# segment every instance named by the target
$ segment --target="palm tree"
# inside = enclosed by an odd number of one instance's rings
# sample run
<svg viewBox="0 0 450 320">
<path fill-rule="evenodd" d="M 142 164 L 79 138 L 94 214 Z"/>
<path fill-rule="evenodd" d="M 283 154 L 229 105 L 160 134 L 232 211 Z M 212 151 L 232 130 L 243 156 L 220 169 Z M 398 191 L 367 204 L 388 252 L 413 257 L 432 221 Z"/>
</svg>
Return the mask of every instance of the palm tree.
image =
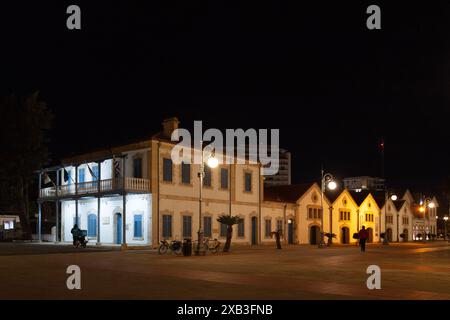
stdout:
<svg viewBox="0 0 450 320">
<path fill-rule="evenodd" d="M 218 222 L 227 226 L 227 230 L 226 241 L 223 251 L 224 252 L 229 252 L 231 244 L 232 235 L 233 231 L 233 225 L 240 223 L 242 219 L 237 216 L 225 215 L 221 215 L 217 220 Z"/>
</svg>

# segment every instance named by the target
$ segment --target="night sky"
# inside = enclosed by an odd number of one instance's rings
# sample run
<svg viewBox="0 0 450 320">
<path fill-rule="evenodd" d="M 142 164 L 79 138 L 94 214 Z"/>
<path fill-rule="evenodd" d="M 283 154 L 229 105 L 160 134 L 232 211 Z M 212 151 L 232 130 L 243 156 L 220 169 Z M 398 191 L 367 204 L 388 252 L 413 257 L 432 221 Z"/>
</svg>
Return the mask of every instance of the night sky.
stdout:
<svg viewBox="0 0 450 320">
<path fill-rule="evenodd" d="M 281 146 L 290 150 L 293 156 L 293 182 L 310 181 L 319 177 L 321 164 L 339 178 L 354 175 L 380 175 L 379 137 L 384 136 L 386 148 L 386 175 L 390 185 L 419 191 L 438 187 L 450 172 L 450 42 L 450 5 L 448 1 L 389 1 L 383 2 L 329 1 L 262 2 L 200 1 L 35 1 L 31 3 L 18 0 L 0 3 L 0 35 L 1 43 L 0 94 L 16 93 L 23 94 L 38 90 L 57 118 L 51 137 L 52 159 L 97 147 L 114 145 L 133 138 L 145 137 L 159 130 L 163 118 L 176 115 L 184 127 L 191 128 L 193 120 L 204 120 L 204 127 L 229 128 L 280 128 Z M 78 4 L 82 11 L 82 31 L 71 31 L 66 28 L 66 9 L 69 4 Z M 382 30 L 369 31 L 366 27 L 366 9 L 369 4 L 379 4 L 382 12 Z"/>
</svg>

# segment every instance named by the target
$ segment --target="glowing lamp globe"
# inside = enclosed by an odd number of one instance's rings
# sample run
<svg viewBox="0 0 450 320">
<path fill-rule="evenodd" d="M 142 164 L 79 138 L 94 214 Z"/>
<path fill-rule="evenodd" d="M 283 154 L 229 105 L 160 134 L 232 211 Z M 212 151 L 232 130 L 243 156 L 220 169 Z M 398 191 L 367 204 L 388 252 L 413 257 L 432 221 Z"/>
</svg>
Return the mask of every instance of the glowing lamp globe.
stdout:
<svg viewBox="0 0 450 320">
<path fill-rule="evenodd" d="M 217 167 L 219 163 L 217 158 L 214 157 L 210 157 L 207 161 L 207 163 L 208 167 L 212 168 L 216 168 Z"/>
<path fill-rule="evenodd" d="M 397 194 L 396 196 L 395 194 L 391 196 L 391 200 L 394 201 L 396 201 L 398 199 Z"/>
<path fill-rule="evenodd" d="M 330 181 L 328 184 L 328 188 L 331 190 L 335 190 L 337 187 L 337 185 L 335 181 Z"/>
</svg>

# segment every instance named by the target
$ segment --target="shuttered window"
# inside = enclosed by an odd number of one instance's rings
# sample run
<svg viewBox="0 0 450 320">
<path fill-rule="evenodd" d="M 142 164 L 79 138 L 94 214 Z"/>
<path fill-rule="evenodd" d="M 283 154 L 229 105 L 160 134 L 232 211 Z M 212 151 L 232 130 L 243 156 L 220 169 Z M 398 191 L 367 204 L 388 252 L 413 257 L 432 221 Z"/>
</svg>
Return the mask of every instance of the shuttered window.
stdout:
<svg viewBox="0 0 450 320">
<path fill-rule="evenodd" d="M 210 217 L 204 217 L 204 236 L 207 237 L 212 237 L 212 218 Z"/>
<path fill-rule="evenodd" d="M 183 229 L 182 231 L 183 237 L 187 237 L 188 238 L 192 237 L 192 217 L 190 216 L 183 216 Z"/>
<path fill-rule="evenodd" d="M 183 184 L 190 184 L 191 172 L 191 167 L 189 163 L 184 163 L 184 161 L 181 165 L 182 181 Z"/>
<path fill-rule="evenodd" d="M 172 216 L 170 215 L 163 215 L 163 238 L 168 238 L 172 237 Z"/>
<path fill-rule="evenodd" d="M 224 189 L 228 189 L 228 169 L 224 168 L 221 168 L 221 188 Z"/>
<path fill-rule="evenodd" d="M 238 237 L 244 237 L 245 235 L 245 224 L 244 219 L 241 219 L 238 224 Z"/>
<path fill-rule="evenodd" d="M 163 181 L 168 182 L 172 182 L 172 160 L 168 158 L 164 158 L 163 161 Z"/>
</svg>

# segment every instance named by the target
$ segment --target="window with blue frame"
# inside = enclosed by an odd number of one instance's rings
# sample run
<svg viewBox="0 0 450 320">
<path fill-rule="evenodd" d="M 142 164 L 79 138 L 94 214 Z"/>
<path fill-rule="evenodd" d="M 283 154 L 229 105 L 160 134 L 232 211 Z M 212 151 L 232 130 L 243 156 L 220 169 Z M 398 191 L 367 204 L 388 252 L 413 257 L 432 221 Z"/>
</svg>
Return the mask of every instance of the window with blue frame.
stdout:
<svg viewBox="0 0 450 320">
<path fill-rule="evenodd" d="M 224 168 L 221 168 L 221 188 L 224 189 L 228 189 L 228 169 Z"/>
<path fill-rule="evenodd" d="M 142 226 L 143 226 L 142 221 L 142 215 L 134 215 L 134 238 L 141 238 L 143 237 Z"/>
<path fill-rule="evenodd" d="M 238 225 L 238 237 L 244 237 L 245 235 L 245 226 L 244 219 L 240 219 Z"/>
<path fill-rule="evenodd" d="M 172 182 L 172 160 L 169 158 L 164 158 L 163 161 L 163 181 L 168 182 Z"/>
<path fill-rule="evenodd" d="M 83 168 L 79 168 L 78 171 L 78 183 L 82 183 L 85 182 L 85 169 Z"/>
<path fill-rule="evenodd" d="M 192 217 L 190 216 L 183 216 L 183 229 L 182 231 L 183 237 L 187 237 L 188 238 L 192 237 Z"/>
<path fill-rule="evenodd" d="M 252 174 L 250 173 L 245 173 L 245 192 L 251 192 L 252 188 Z"/>
<path fill-rule="evenodd" d="M 135 158 L 133 161 L 133 174 L 134 178 L 142 178 L 142 159 L 140 158 Z"/>
<path fill-rule="evenodd" d="M 207 237 L 212 237 L 212 218 L 210 217 L 204 217 L 204 236 Z"/>
<path fill-rule="evenodd" d="M 87 231 L 88 237 L 96 237 L 97 235 L 97 216 L 94 214 L 89 214 L 88 217 L 88 229 Z"/>
<path fill-rule="evenodd" d="M 226 237 L 227 233 L 227 225 L 222 223 L 220 225 L 220 236 L 222 237 Z"/>
<path fill-rule="evenodd" d="M 184 163 L 183 161 L 181 165 L 182 177 L 182 183 L 185 184 L 190 184 L 191 172 L 191 167 L 189 163 Z"/>
<path fill-rule="evenodd" d="M 163 238 L 171 238 L 172 236 L 172 216 L 170 215 L 163 215 L 162 219 L 163 225 Z"/>
</svg>

